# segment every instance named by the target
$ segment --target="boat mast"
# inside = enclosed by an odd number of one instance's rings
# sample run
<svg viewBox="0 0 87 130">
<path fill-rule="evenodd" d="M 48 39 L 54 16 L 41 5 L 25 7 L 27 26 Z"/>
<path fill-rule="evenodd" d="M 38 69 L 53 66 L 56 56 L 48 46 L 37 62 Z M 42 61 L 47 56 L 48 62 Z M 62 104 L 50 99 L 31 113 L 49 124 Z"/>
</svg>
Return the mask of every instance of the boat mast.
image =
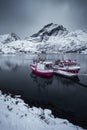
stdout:
<svg viewBox="0 0 87 130">
<path fill-rule="evenodd" d="M 62 61 L 64 61 L 64 53 L 62 51 Z"/>
</svg>

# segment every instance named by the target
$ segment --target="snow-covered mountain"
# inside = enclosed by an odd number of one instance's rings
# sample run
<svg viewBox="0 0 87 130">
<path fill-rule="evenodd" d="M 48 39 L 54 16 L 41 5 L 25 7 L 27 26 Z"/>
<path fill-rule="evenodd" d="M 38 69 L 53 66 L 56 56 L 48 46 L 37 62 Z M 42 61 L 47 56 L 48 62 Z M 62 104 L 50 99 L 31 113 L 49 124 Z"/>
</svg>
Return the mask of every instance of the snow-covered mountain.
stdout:
<svg viewBox="0 0 87 130">
<path fill-rule="evenodd" d="M 35 52 L 40 51 L 38 52 L 44 51 L 49 53 L 50 52 L 56 52 L 60 51 L 69 52 L 74 52 L 87 53 L 87 32 L 85 32 L 81 30 L 79 30 L 71 32 L 66 29 L 66 28 L 61 25 L 51 23 L 46 25 L 41 29 L 41 30 L 31 36 L 21 40 L 20 39 L 17 35 L 13 33 L 4 35 L 0 35 L 0 52 L 3 53 L 9 53 L 28 52 Z"/>
<path fill-rule="evenodd" d="M 65 28 L 61 25 L 59 25 L 51 23 L 51 24 L 46 25 L 39 31 L 35 34 L 32 35 L 30 40 L 33 42 L 39 42 L 39 46 L 38 44 L 37 49 L 39 51 L 44 51 L 42 50 L 49 52 L 53 52 L 57 51 L 56 52 L 60 51 L 69 52 L 80 52 L 85 51 L 86 53 L 87 49 L 87 33 L 81 30 L 73 31 L 75 32 L 70 32 Z"/>
<path fill-rule="evenodd" d="M 0 35 L 0 43 L 6 44 L 7 43 L 11 43 L 9 42 L 15 41 L 21 39 L 14 33 L 10 33 L 12 34 L 8 34 Z"/>
<path fill-rule="evenodd" d="M 37 48 L 36 47 L 33 42 L 27 41 L 29 40 L 23 40 L 25 39 L 21 40 L 15 33 L 11 33 L 11 34 L 0 35 L 0 53 L 6 53 L 4 54 L 8 53 L 6 54 L 10 53 L 11 54 L 21 52 L 25 52 L 23 53 L 30 52 L 35 52 L 33 51 Z"/>
<path fill-rule="evenodd" d="M 41 30 L 31 36 L 31 40 L 33 41 L 40 42 L 45 42 L 49 40 L 49 38 L 53 36 L 57 36 L 64 35 L 68 33 L 67 29 L 65 28 L 61 25 L 51 23 L 46 25 L 41 29 Z"/>
<path fill-rule="evenodd" d="M 0 46 L 0 53 L 11 54 L 17 53 L 22 52 L 20 53 L 24 52 L 22 53 L 36 52 L 36 47 L 35 43 L 25 40 L 16 40 L 18 41 L 13 41 L 7 44 L 5 44 L 1 43 Z"/>
</svg>

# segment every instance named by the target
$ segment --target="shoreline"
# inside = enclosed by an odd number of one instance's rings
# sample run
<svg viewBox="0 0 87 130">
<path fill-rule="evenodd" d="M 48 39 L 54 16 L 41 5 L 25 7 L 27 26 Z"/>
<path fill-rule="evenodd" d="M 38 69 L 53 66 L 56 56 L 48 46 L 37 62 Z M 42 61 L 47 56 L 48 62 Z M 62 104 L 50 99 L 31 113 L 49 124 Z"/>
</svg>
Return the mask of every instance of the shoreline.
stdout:
<svg viewBox="0 0 87 130">
<path fill-rule="evenodd" d="M 15 96 L 15 98 L 11 97 L 11 95 L 2 94 L 1 90 L 0 92 L 0 129 L 3 130 L 13 130 L 11 129 L 16 130 L 14 129 L 19 130 L 19 129 L 23 130 L 25 129 L 27 130 L 31 129 L 32 130 L 47 130 L 45 129 L 49 130 L 53 130 L 51 129 L 58 130 L 56 129 L 65 130 L 84 130 L 84 129 L 78 126 L 74 125 L 67 120 L 65 119 L 56 118 L 52 115 L 52 111 L 48 109 L 45 109 L 34 107 L 27 106 L 29 105 L 25 103 L 24 102 L 21 98 L 20 100 L 20 96 Z"/>
</svg>

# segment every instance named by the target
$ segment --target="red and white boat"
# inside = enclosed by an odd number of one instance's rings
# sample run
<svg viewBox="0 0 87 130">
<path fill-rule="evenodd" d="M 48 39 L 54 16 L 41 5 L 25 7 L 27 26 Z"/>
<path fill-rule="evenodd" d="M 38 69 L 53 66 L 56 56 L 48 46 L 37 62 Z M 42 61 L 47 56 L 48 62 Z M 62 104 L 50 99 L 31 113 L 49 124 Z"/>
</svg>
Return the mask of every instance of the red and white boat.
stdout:
<svg viewBox="0 0 87 130">
<path fill-rule="evenodd" d="M 63 61 L 65 60 L 61 61 L 59 58 L 59 61 L 58 59 L 53 67 L 54 71 L 54 73 L 55 73 L 69 77 L 73 77 L 78 75 L 80 68 L 80 67 L 75 61 L 69 60 L 67 60 Z"/>
<path fill-rule="evenodd" d="M 37 62 L 33 62 L 30 66 L 33 72 L 39 75 L 48 77 L 53 76 L 53 67 L 52 69 L 53 63 L 49 61 L 39 61 Z"/>
</svg>

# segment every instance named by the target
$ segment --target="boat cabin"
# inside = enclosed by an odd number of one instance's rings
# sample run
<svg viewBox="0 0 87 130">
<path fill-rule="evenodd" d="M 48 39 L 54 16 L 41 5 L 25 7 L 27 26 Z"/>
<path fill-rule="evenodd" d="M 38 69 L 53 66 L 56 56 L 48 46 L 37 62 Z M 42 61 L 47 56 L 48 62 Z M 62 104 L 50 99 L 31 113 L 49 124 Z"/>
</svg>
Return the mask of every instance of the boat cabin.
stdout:
<svg viewBox="0 0 87 130">
<path fill-rule="evenodd" d="M 76 66 L 78 64 L 74 61 L 64 61 L 62 62 L 64 66 L 71 66 L 69 67 L 73 66 Z"/>
<path fill-rule="evenodd" d="M 52 67 L 53 63 L 51 62 L 43 61 L 45 62 L 40 61 L 37 65 L 37 69 L 45 70 L 43 69 L 48 70 L 52 69 Z"/>
<path fill-rule="evenodd" d="M 58 65 L 59 67 L 70 66 L 71 67 L 72 66 L 76 66 L 78 64 L 74 61 L 69 60 L 65 61 L 61 61 L 59 58 L 57 61 L 56 59 L 55 65 Z"/>
</svg>

